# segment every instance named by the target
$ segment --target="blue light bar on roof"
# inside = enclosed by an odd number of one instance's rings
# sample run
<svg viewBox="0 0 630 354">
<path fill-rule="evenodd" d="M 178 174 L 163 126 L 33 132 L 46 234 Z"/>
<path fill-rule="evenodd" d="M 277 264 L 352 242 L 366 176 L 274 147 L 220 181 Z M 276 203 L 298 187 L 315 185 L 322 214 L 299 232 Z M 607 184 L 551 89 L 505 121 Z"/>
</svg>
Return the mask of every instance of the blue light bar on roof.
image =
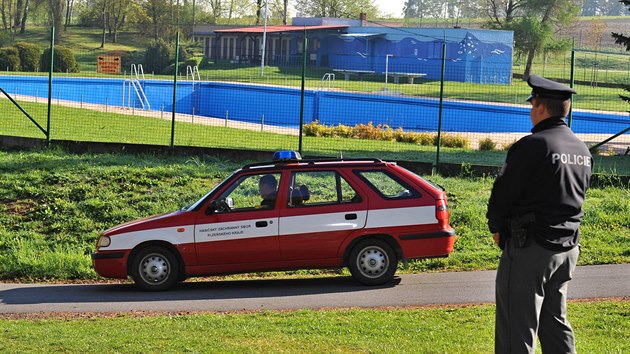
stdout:
<svg viewBox="0 0 630 354">
<path fill-rule="evenodd" d="M 299 153 L 295 151 L 289 150 L 285 150 L 283 151 L 278 151 L 274 153 L 273 157 L 273 161 L 290 161 L 301 160 L 301 157 Z"/>
</svg>

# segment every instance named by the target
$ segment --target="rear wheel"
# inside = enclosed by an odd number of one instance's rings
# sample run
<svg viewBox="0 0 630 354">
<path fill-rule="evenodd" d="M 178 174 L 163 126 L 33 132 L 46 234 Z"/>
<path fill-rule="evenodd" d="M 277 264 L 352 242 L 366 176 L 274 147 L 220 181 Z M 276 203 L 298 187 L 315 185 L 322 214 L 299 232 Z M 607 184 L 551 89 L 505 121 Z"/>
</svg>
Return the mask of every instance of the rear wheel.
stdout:
<svg viewBox="0 0 630 354">
<path fill-rule="evenodd" d="M 397 265 L 397 257 L 392 247 L 384 241 L 377 239 L 368 239 L 358 243 L 352 250 L 349 257 L 349 268 L 352 275 L 359 282 L 366 285 L 380 285 L 388 282 L 393 279 Z"/>
<path fill-rule="evenodd" d="M 179 264 L 174 254 L 166 248 L 161 246 L 149 246 L 139 251 L 132 260 L 131 274 L 136 285 L 140 288 L 147 291 L 161 291 L 169 289 L 177 283 L 179 279 Z"/>
</svg>

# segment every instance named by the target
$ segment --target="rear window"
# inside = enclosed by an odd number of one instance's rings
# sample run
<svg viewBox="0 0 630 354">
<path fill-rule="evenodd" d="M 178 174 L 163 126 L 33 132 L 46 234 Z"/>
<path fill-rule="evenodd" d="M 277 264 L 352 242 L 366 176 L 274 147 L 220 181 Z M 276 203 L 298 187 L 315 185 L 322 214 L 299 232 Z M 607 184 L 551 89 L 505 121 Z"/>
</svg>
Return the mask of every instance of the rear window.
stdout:
<svg viewBox="0 0 630 354">
<path fill-rule="evenodd" d="M 385 199 L 394 199 L 415 198 L 420 196 L 420 193 L 418 192 L 406 183 L 387 171 L 379 170 L 374 170 L 370 171 L 355 171 L 368 185 Z"/>
</svg>

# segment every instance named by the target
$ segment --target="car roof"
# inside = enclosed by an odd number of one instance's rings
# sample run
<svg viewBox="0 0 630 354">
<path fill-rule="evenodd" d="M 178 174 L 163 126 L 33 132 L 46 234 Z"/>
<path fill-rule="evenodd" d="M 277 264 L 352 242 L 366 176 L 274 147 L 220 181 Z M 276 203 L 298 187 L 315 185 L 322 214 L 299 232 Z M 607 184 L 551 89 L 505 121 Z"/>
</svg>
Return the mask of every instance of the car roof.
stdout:
<svg viewBox="0 0 630 354">
<path fill-rule="evenodd" d="M 241 170 L 264 168 L 279 169 L 302 168 L 328 168 L 353 167 L 382 167 L 388 164 L 396 164 L 392 162 L 388 162 L 375 158 L 334 158 L 330 159 L 296 159 L 281 161 L 271 161 L 254 163 L 243 166 Z"/>
</svg>

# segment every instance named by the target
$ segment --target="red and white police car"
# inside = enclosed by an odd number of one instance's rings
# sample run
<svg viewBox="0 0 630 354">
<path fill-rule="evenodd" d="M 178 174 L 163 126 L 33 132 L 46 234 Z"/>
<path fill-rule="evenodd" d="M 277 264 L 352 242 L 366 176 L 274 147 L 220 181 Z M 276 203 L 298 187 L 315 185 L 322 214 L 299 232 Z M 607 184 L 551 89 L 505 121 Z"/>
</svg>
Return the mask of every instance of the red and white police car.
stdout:
<svg viewBox="0 0 630 354">
<path fill-rule="evenodd" d="M 275 154 L 274 161 L 247 165 L 238 170 L 195 203 L 178 211 L 137 220 L 114 227 L 102 233 L 98 239 L 96 251 L 92 256 L 96 272 L 103 277 L 124 278 L 131 276 L 139 288 L 151 291 L 166 290 L 187 277 L 278 270 L 337 268 L 347 266 L 355 279 L 366 285 L 379 285 L 392 280 L 399 261 L 422 258 L 447 256 L 453 249 L 456 234 L 449 224 L 446 193 L 417 175 L 393 163 L 374 159 L 338 159 L 302 160 L 295 151 L 283 151 Z"/>
</svg>

